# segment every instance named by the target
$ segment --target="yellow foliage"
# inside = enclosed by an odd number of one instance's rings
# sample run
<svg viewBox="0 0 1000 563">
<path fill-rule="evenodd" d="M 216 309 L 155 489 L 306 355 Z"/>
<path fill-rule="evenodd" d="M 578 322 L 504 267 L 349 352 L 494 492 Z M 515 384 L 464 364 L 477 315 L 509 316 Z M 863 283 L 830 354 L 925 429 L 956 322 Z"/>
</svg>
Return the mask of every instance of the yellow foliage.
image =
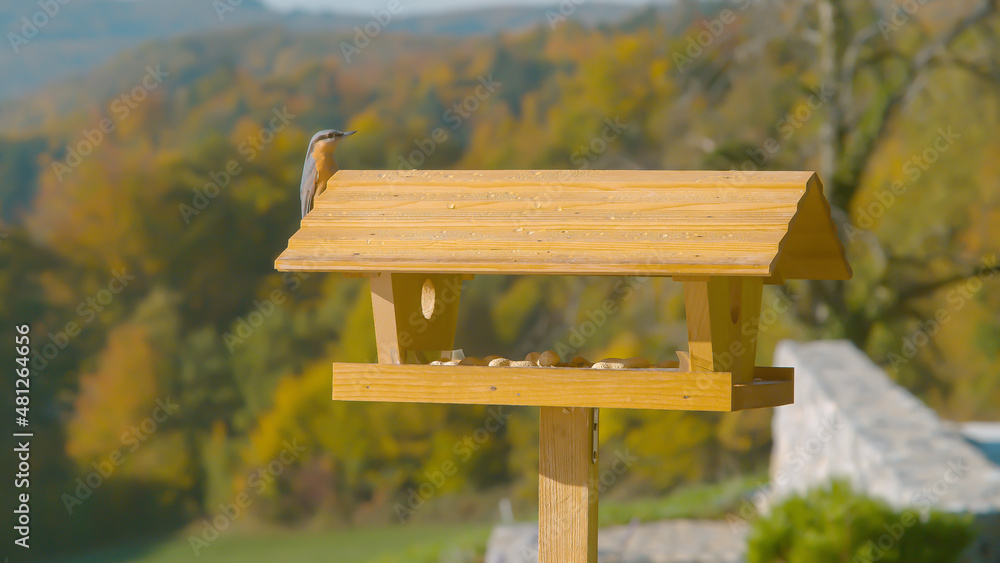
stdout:
<svg viewBox="0 0 1000 563">
<path fill-rule="evenodd" d="M 128 323 L 114 328 L 109 334 L 107 344 L 97 361 L 96 368 L 80 377 L 80 388 L 74 402 L 74 409 L 67 424 L 67 452 L 81 467 L 106 456 L 115 450 L 126 449 L 126 443 L 146 434 L 133 432 L 130 428 L 152 415 L 158 391 L 156 379 L 154 350 L 147 339 L 147 332 L 144 327 Z"/>
<path fill-rule="evenodd" d="M 491 310 L 491 317 L 496 334 L 506 341 L 511 341 L 521 334 L 527 316 L 541 300 L 541 292 L 537 283 L 529 278 L 521 277 L 516 279 L 503 295 L 493 303 Z"/>
</svg>

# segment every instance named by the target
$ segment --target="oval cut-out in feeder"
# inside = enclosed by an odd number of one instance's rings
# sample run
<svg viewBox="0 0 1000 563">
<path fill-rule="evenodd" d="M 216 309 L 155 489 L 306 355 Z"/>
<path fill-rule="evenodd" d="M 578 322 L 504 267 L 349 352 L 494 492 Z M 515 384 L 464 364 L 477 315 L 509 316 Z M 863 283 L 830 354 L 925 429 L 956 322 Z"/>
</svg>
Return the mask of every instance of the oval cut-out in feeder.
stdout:
<svg viewBox="0 0 1000 563">
<path fill-rule="evenodd" d="M 428 278 L 423 284 L 421 292 L 421 306 L 422 314 L 425 319 L 430 320 L 434 313 L 436 297 L 435 287 L 432 281 Z"/>
</svg>

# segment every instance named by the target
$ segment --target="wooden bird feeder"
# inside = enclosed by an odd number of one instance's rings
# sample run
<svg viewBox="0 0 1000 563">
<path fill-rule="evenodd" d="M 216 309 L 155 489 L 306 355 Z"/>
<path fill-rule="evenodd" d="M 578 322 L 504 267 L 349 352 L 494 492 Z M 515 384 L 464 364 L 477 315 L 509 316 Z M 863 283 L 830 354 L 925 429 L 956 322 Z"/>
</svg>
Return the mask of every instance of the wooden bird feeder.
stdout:
<svg viewBox="0 0 1000 563">
<path fill-rule="evenodd" d="M 846 280 L 852 276 L 818 177 L 808 172 L 581 171 L 338 171 L 275 263 L 280 271 L 326 271 L 370 278 L 379 364 L 333 363 L 333 400 L 516 405 L 540 406 L 539 560 L 544 563 L 595 562 L 597 557 L 597 411 L 598 407 L 725 411 L 785 405 L 793 401 L 793 369 L 755 366 L 762 286 L 790 279 Z M 464 365 L 430 365 L 426 361 L 454 348 L 461 282 L 477 274 L 664 276 L 683 283 L 688 332 L 688 352 L 657 368 L 612 370 L 571 367 L 495 367 Z"/>
</svg>

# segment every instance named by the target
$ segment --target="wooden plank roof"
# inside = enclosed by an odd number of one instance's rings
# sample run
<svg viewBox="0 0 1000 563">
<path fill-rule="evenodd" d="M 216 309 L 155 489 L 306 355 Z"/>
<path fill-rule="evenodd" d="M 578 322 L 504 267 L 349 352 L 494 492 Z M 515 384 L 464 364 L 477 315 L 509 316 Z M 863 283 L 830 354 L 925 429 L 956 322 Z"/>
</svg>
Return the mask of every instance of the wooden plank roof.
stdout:
<svg viewBox="0 0 1000 563">
<path fill-rule="evenodd" d="M 375 171 L 341 170 L 334 175 L 275 264 L 281 271 L 406 272 L 688 276 L 729 275 L 762 276 L 775 283 L 785 279 L 849 279 L 851 274 L 819 181 L 813 172 L 497 170 L 493 171 Z"/>
</svg>

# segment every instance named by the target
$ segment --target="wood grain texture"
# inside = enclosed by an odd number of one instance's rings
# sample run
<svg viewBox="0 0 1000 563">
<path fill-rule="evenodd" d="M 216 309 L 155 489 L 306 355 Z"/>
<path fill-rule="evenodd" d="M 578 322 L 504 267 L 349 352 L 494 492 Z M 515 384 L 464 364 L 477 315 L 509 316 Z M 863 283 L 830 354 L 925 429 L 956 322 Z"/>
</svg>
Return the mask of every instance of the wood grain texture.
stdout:
<svg viewBox="0 0 1000 563">
<path fill-rule="evenodd" d="M 785 367 L 756 367 L 755 372 L 755 381 L 748 384 L 738 384 L 733 386 L 732 411 L 780 406 L 794 403 L 794 375 L 793 368 Z"/>
<path fill-rule="evenodd" d="M 734 383 L 749 383 L 755 375 L 756 350 L 762 288 L 762 280 L 758 278 L 719 277 L 683 281 L 691 371 L 722 371 L 732 373 Z"/>
<path fill-rule="evenodd" d="M 733 275 L 765 277 L 770 281 L 800 277 L 841 280 L 851 277 L 818 180 L 809 172 L 588 171 L 340 171 L 331 180 L 275 265 L 281 271 L 399 272 L 633 275 Z M 790 224 L 796 226 L 793 235 L 801 244 L 789 240 Z M 780 260 L 783 247 L 795 258 Z"/>
<path fill-rule="evenodd" d="M 436 274 L 390 273 L 384 272 L 371 280 L 371 292 L 379 363 L 406 363 L 408 352 L 431 353 L 434 359 L 440 357 L 439 351 L 452 351 L 454 342 L 462 284 L 462 276 L 455 274 Z M 425 293 L 425 286 L 428 282 L 432 288 L 430 297 Z M 426 314 L 425 306 L 429 306 L 430 315 Z"/>
<path fill-rule="evenodd" d="M 789 224 L 788 234 L 783 241 L 779 255 L 774 265 L 774 281 L 781 284 L 783 279 L 850 279 L 852 272 L 846 258 L 845 250 L 842 244 L 831 245 L 826 243 L 831 235 L 836 236 L 837 230 L 831 215 L 831 207 L 823 195 L 823 187 L 818 177 L 814 176 L 808 181 L 806 193 L 799 204 L 799 211 Z"/>
<path fill-rule="evenodd" d="M 592 459 L 592 448 L 595 420 L 595 408 L 541 407 L 539 421 L 539 563 L 597 563 L 598 513 L 598 464 Z"/>
<path fill-rule="evenodd" d="M 373 308 L 373 316 L 376 341 L 377 356 L 380 364 L 401 364 L 405 357 L 404 352 L 399 345 L 398 330 L 396 324 L 396 318 L 392 278 L 389 273 L 381 273 L 370 280 L 371 296 Z"/>
<path fill-rule="evenodd" d="M 333 400 L 540 406 L 632 408 L 672 410 L 734 411 L 734 387 L 731 374 L 726 372 L 682 372 L 664 369 L 601 370 L 570 368 L 391 365 L 359 363 L 333 363 Z M 739 408 L 754 408 L 791 403 L 791 369 L 758 367 L 754 371 L 755 380 L 741 387 Z M 771 387 L 770 381 L 779 381 L 779 387 Z"/>
</svg>

